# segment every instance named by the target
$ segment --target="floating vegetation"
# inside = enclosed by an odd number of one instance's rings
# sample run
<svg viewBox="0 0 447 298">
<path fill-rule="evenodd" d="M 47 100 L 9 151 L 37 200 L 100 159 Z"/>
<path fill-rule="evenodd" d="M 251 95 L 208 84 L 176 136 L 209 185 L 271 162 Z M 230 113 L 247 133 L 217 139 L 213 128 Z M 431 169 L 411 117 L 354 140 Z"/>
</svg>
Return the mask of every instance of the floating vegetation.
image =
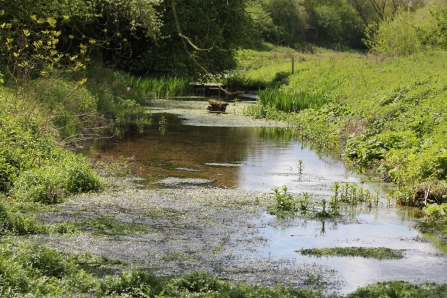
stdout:
<svg viewBox="0 0 447 298">
<path fill-rule="evenodd" d="M 240 167 L 243 165 L 239 163 L 204 163 L 209 166 L 222 167 Z"/>
<path fill-rule="evenodd" d="M 199 172 L 202 170 L 190 168 L 179 167 L 177 168 L 173 168 L 176 170 L 190 172 Z"/>
<path fill-rule="evenodd" d="M 195 185 L 206 184 L 214 182 L 215 181 L 210 179 L 190 178 L 185 178 L 170 177 L 166 178 L 156 182 L 156 184 L 171 186 L 185 185 L 186 184 Z"/>
<path fill-rule="evenodd" d="M 72 223 L 66 223 L 66 225 L 72 225 L 75 230 L 73 231 L 82 231 L 91 233 L 94 235 L 111 235 L 109 236 L 118 235 L 133 235 L 144 234 L 148 232 L 148 228 L 140 224 L 128 222 L 123 222 L 110 218 L 99 218 L 101 219 L 87 221 L 83 221 Z"/>
<path fill-rule="evenodd" d="M 373 258 L 381 260 L 386 259 L 400 259 L 404 258 L 404 249 L 393 249 L 382 247 L 334 247 L 332 248 L 321 248 L 303 249 L 296 251 L 304 255 L 314 256 L 319 257 L 326 256 L 349 257 L 354 257 Z"/>
</svg>

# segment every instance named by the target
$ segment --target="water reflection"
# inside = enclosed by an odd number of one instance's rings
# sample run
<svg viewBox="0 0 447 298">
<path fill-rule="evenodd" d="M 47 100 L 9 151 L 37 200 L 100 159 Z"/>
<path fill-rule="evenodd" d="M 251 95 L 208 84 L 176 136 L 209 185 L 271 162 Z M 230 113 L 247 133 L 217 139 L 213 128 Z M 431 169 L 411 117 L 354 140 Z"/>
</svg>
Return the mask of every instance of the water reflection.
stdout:
<svg viewBox="0 0 447 298">
<path fill-rule="evenodd" d="M 166 182 L 166 178 L 195 179 L 191 181 L 211 181 L 206 185 L 218 187 L 239 187 L 269 190 L 286 184 L 291 191 L 302 192 L 310 189 L 326 193 L 330 192 L 329 182 L 344 181 L 359 182 L 341 163 L 317 154 L 297 141 L 297 136 L 293 131 L 277 128 L 219 127 L 193 126 L 182 125 L 182 118 L 169 114 L 155 114 L 151 125 L 142 132 L 131 130 L 123 132 L 115 140 L 99 139 L 86 146 L 83 153 L 95 157 L 106 155 L 129 158 L 141 169 L 143 180 L 138 182 L 141 186 L 149 189 L 179 186 L 186 186 L 181 183 L 174 185 L 159 182 Z M 298 161 L 302 161 L 301 168 Z"/>
</svg>

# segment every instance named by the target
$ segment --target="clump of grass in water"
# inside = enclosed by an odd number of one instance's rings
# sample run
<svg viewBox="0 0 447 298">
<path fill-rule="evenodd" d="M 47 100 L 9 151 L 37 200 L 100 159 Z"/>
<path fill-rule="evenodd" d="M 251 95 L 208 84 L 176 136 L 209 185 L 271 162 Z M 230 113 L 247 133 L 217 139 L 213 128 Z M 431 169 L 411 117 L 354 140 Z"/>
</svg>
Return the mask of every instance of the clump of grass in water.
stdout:
<svg viewBox="0 0 447 298">
<path fill-rule="evenodd" d="M 296 251 L 304 255 L 308 255 L 320 257 L 325 256 L 351 257 L 375 258 L 380 260 L 385 259 L 402 259 L 404 256 L 404 249 L 393 249 L 382 247 L 375 248 L 363 247 L 335 247 L 333 248 L 321 248 L 303 249 Z"/>
<path fill-rule="evenodd" d="M 288 192 L 288 188 L 284 185 L 282 188 L 276 187 L 273 189 L 274 193 L 274 197 L 276 204 L 269 207 L 268 209 L 270 213 L 275 215 L 280 216 L 288 214 L 294 214 L 300 211 L 304 215 L 310 215 L 319 218 L 328 218 L 340 215 L 339 210 L 338 201 L 332 201 L 328 202 L 325 198 L 320 202 L 321 210 L 316 210 L 315 206 L 312 207 L 309 200 L 309 193 L 304 193 L 301 198 L 295 199 L 292 194 Z"/>
<path fill-rule="evenodd" d="M 273 189 L 274 193 L 274 198 L 276 202 L 276 205 L 270 207 L 269 210 L 272 214 L 286 213 L 288 212 L 292 213 L 297 211 L 297 201 L 293 198 L 292 194 L 287 192 L 288 190 L 287 186 L 283 185 L 280 191 L 280 187 L 276 187 Z"/>
</svg>

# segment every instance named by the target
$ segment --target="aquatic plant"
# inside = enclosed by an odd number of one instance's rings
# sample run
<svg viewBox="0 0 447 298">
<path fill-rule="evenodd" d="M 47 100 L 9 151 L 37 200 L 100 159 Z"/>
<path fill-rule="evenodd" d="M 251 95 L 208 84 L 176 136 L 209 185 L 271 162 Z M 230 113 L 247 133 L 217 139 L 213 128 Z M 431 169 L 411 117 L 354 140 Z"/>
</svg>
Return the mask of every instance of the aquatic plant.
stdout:
<svg viewBox="0 0 447 298">
<path fill-rule="evenodd" d="M 304 90 L 300 90 L 289 88 L 278 88 L 276 89 L 267 89 L 259 91 L 259 104 L 262 106 L 266 106 L 273 107 L 278 110 L 288 112 L 297 112 L 301 110 L 313 107 L 314 108 L 318 108 L 327 103 L 329 98 L 326 90 L 318 90 L 318 89 L 310 91 Z"/>
<path fill-rule="evenodd" d="M 300 197 L 298 201 L 299 205 L 299 208 L 302 213 L 306 213 L 309 209 L 309 193 L 305 192 L 302 197 Z"/>
<path fill-rule="evenodd" d="M 432 283 L 412 284 L 408 282 L 402 281 L 388 281 L 384 282 L 380 282 L 376 284 L 366 286 L 358 289 L 352 293 L 349 294 L 345 297 L 352 298 L 365 298 L 388 297 L 439 297 L 439 298 L 447 296 L 447 285 L 437 285 Z"/>
<path fill-rule="evenodd" d="M 298 174 L 301 175 L 303 174 L 304 169 L 303 160 L 299 160 L 298 163 Z"/>
<path fill-rule="evenodd" d="M 192 88 L 189 80 L 185 78 L 171 77 L 149 78 L 151 77 L 138 77 L 132 76 L 128 74 L 124 74 L 120 72 L 115 73 L 117 80 L 127 82 L 127 86 L 130 90 L 135 89 L 139 90 L 145 94 L 147 98 L 171 98 L 177 96 L 187 96 L 191 94 Z"/>
<path fill-rule="evenodd" d="M 404 256 L 404 249 L 393 249 L 382 247 L 333 247 L 331 248 L 321 248 L 303 249 L 296 251 L 304 255 L 310 255 L 319 257 L 326 256 L 332 256 L 345 257 L 347 256 L 354 257 L 373 258 L 381 260 L 384 259 L 402 259 Z"/>
<path fill-rule="evenodd" d="M 297 209 L 296 205 L 297 201 L 293 198 L 292 194 L 287 192 L 288 190 L 287 186 L 283 185 L 281 189 L 278 187 L 273 188 L 274 194 L 274 198 L 276 202 L 276 205 L 275 205 L 270 208 L 269 208 L 271 213 L 275 214 L 283 212 L 293 212 L 297 211 Z"/>
</svg>

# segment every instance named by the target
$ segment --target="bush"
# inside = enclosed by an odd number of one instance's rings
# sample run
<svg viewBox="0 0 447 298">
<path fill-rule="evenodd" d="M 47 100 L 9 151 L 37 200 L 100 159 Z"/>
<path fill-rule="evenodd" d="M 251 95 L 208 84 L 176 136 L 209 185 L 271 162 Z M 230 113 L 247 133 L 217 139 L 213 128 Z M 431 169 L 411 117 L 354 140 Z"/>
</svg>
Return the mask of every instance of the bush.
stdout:
<svg viewBox="0 0 447 298">
<path fill-rule="evenodd" d="M 421 41 L 418 36 L 416 28 L 412 20 L 413 14 L 409 12 L 401 12 L 393 19 L 388 19 L 382 22 L 376 32 L 369 27 L 369 30 L 365 31 L 367 36 L 364 42 L 374 53 L 383 55 L 396 56 L 407 56 L 417 52 L 421 49 L 422 45 Z"/>
<path fill-rule="evenodd" d="M 23 201 L 41 202 L 47 204 L 53 204 L 59 202 L 69 194 L 73 194 L 82 192 L 86 192 L 98 190 L 101 186 L 101 182 L 98 176 L 90 167 L 86 159 L 77 155 L 72 155 L 67 153 L 64 157 L 54 160 L 52 163 L 39 168 L 33 168 L 23 173 L 17 178 L 11 191 L 12 196 L 16 199 Z"/>
<path fill-rule="evenodd" d="M 36 222 L 32 217 L 20 214 L 19 212 L 14 212 L 4 204 L 0 200 L 0 236 L 9 234 L 18 235 L 34 234 L 43 231 L 43 227 Z"/>
</svg>

